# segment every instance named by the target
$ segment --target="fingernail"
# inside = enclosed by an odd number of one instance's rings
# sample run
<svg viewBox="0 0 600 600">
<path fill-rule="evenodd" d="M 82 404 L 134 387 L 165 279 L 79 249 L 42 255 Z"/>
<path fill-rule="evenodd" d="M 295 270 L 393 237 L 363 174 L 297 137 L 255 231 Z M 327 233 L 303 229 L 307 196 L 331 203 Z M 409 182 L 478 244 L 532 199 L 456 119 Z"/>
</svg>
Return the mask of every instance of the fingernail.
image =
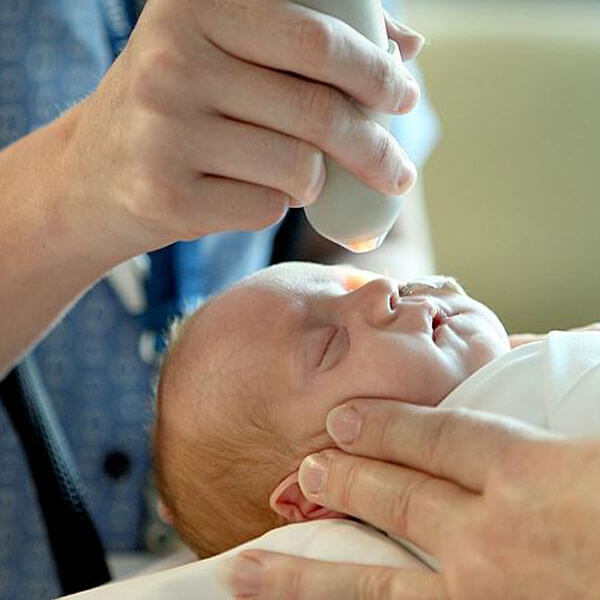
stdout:
<svg viewBox="0 0 600 600">
<path fill-rule="evenodd" d="M 362 417 L 354 408 L 347 406 L 342 406 L 330 411 L 327 420 L 327 430 L 333 439 L 337 442 L 343 444 L 351 444 L 357 440 L 362 426 Z"/>
<path fill-rule="evenodd" d="M 243 556 L 239 556 L 226 562 L 219 570 L 217 577 L 222 583 L 233 595 L 248 598 L 257 597 L 261 592 L 263 581 L 263 568 L 262 564 L 252 559 Z"/>
<path fill-rule="evenodd" d="M 323 188 L 326 182 L 328 173 L 326 168 L 325 159 L 323 155 L 321 155 L 322 163 L 319 167 L 319 171 L 317 179 L 315 180 L 307 197 L 302 203 L 301 206 L 306 207 L 311 205 L 318 200 L 323 190 Z"/>
<path fill-rule="evenodd" d="M 318 454 L 307 457 L 300 466 L 299 475 L 299 479 L 302 489 L 311 494 L 318 494 L 323 488 L 326 480 L 329 467 L 329 460 L 327 456 L 323 454 Z"/>
</svg>

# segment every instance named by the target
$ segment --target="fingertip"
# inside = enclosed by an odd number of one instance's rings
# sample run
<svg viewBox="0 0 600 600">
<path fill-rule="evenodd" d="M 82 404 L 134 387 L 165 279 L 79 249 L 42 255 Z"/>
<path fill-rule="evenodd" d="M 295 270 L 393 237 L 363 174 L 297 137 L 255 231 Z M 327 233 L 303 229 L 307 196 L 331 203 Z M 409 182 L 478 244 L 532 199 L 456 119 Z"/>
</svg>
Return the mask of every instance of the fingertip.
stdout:
<svg viewBox="0 0 600 600">
<path fill-rule="evenodd" d="M 401 100 L 397 107 L 396 112 L 401 115 L 409 113 L 416 107 L 420 99 L 421 92 L 419 84 L 405 68 L 406 73 L 405 78 L 404 88 Z"/>
<path fill-rule="evenodd" d="M 419 34 L 415 34 L 414 36 L 406 37 L 401 44 L 399 43 L 403 60 L 408 61 L 414 59 L 420 54 L 427 43 L 426 39 Z"/>
<path fill-rule="evenodd" d="M 392 18 L 386 11 L 386 19 L 389 36 L 399 45 L 403 60 L 410 60 L 418 56 L 427 42 L 425 37 L 415 30 L 407 26 Z"/>
<path fill-rule="evenodd" d="M 397 183 L 397 193 L 401 196 L 410 192 L 416 185 L 418 178 L 418 171 L 416 166 L 410 159 L 406 158 L 403 162 L 401 171 Z"/>
</svg>

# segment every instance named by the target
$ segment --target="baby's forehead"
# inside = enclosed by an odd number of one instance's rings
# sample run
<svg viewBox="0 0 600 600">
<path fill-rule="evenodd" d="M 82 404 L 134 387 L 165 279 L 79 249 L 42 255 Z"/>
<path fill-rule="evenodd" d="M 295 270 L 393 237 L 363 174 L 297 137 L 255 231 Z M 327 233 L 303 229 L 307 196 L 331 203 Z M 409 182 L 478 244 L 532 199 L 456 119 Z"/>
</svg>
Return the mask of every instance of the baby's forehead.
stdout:
<svg viewBox="0 0 600 600">
<path fill-rule="evenodd" d="M 261 292 L 270 292 L 275 296 L 292 296 L 303 295 L 307 296 L 316 295 L 327 289 L 342 289 L 348 291 L 356 288 L 374 278 L 375 274 L 357 269 L 348 265 L 336 265 L 332 266 L 309 263 L 286 263 L 265 269 L 243 281 L 241 286 Z"/>
<path fill-rule="evenodd" d="M 264 305 L 269 304 L 284 306 L 288 304 L 294 304 L 321 293 L 326 289 L 338 287 L 341 279 L 337 268 L 318 265 L 308 265 L 292 263 L 268 268 L 244 280 L 239 286 L 239 292 Z"/>
<path fill-rule="evenodd" d="M 211 336 L 221 339 L 229 339 L 228 333 L 232 333 L 238 339 L 256 336 L 262 338 L 270 330 L 287 324 L 291 325 L 296 316 L 300 317 L 307 303 L 312 303 L 319 297 L 342 294 L 358 287 L 374 275 L 346 266 L 328 266 L 309 263 L 286 263 L 270 267 L 248 277 L 219 296 L 214 297 L 203 312 L 200 319 L 196 319 L 195 328 L 214 332 Z"/>
</svg>

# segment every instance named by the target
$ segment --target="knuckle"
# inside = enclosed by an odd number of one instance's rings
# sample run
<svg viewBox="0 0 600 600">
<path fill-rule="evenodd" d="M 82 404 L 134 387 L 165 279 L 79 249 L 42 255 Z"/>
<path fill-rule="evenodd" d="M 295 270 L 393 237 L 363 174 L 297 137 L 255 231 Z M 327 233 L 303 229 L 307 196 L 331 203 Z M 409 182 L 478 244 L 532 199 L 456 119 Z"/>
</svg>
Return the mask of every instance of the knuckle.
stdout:
<svg viewBox="0 0 600 600">
<path fill-rule="evenodd" d="M 443 460 L 446 455 L 445 448 L 445 443 L 447 439 L 451 439 L 457 423 L 457 417 L 463 412 L 462 409 L 442 410 L 437 414 L 437 418 L 433 422 L 432 430 L 428 432 L 429 438 L 425 447 L 427 454 L 427 464 L 431 465 L 432 470 L 440 469 L 443 473 Z"/>
<path fill-rule="evenodd" d="M 418 506 L 418 498 L 423 489 L 431 479 L 428 475 L 423 474 L 421 475 L 414 475 L 413 479 L 396 495 L 392 510 L 391 521 L 395 526 L 395 533 L 404 537 L 408 536 L 409 527 L 415 511 L 415 506 Z"/>
<path fill-rule="evenodd" d="M 399 590 L 397 579 L 392 571 L 388 569 L 379 569 L 368 571 L 359 581 L 357 588 L 357 595 L 360 600 L 372 600 L 380 598 L 387 598 L 392 599 L 401 597 L 402 590 Z"/>
<path fill-rule="evenodd" d="M 351 461 L 344 474 L 343 474 L 341 486 L 341 494 L 339 500 L 340 507 L 342 511 L 350 513 L 353 512 L 349 509 L 353 506 L 353 502 L 357 495 L 360 486 L 361 468 L 360 464 L 355 461 Z"/>
<path fill-rule="evenodd" d="M 391 98 L 396 99 L 398 82 L 396 69 L 390 59 L 378 57 L 374 66 L 372 78 L 373 92 L 381 103 Z"/>
<path fill-rule="evenodd" d="M 388 456 L 393 454 L 398 445 L 398 437 L 396 429 L 396 423 L 393 416 L 384 415 L 386 416 L 377 422 L 374 435 L 375 443 L 374 453 L 378 456 Z"/>
<path fill-rule="evenodd" d="M 160 100 L 164 94 L 165 85 L 170 79 L 172 73 L 177 71 L 178 66 L 169 51 L 159 48 L 142 51 L 137 57 L 135 64 L 131 71 L 130 78 L 130 90 L 133 100 L 140 105 L 152 109 L 157 109 L 161 105 Z"/>
<path fill-rule="evenodd" d="M 137 220 L 152 228 L 165 228 L 167 218 L 175 212 L 175 207 L 179 199 L 176 192 L 159 179 L 141 169 L 131 180 L 127 195 L 127 200 L 126 204 L 129 211 Z"/>
<path fill-rule="evenodd" d="M 311 67 L 316 68 L 329 61 L 335 53 L 336 35 L 334 30 L 328 19 L 304 18 L 300 18 L 294 25 L 295 30 L 293 39 L 297 40 L 298 48 L 305 60 Z"/>
<path fill-rule="evenodd" d="M 534 479 L 538 465 L 536 459 L 531 455 L 529 442 L 522 441 L 507 447 L 495 467 L 489 475 L 486 483 L 485 492 L 490 502 L 499 511 L 510 511 L 515 499 L 519 498 L 521 502 L 526 502 L 527 492 L 532 475 Z"/>
<path fill-rule="evenodd" d="M 288 588 L 286 591 L 286 598 L 293 600 L 300 600 L 305 597 L 304 592 L 306 586 L 304 577 L 301 571 L 291 568 L 287 570 L 288 578 Z"/>
<path fill-rule="evenodd" d="M 390 135 L 381 131 L 376 143 L 375 151 L 373 154 L 373 164 L 376 172 L 381 174 L 381 176 L 391 180 L 390 171 L 394 179 L 392 185 L 395 185 L 398 173 L 398 168 L 393 169 L 396 162 L 397 148 L 397 144 Z"/>
<path fill-rule="evenodd" d="M 330 138 L 337 132 L 343 113 L 342 107 L 343 98 L 341 94 L 331 88 L 318 84 L 308 84 L 301 95 L 300 109 L 313 137 L 321 140 Z"/>
</svg>

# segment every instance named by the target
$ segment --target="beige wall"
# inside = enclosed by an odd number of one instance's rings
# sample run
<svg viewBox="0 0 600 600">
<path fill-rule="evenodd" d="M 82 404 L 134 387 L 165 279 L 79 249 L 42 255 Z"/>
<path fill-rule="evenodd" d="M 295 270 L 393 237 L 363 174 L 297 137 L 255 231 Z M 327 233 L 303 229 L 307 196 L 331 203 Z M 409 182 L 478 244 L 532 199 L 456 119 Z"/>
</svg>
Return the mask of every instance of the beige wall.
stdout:
<svg viewBox="0 0 600 600">
<path fill-rule="evenodd" d="M 457 275 L 473 294 L 493 306 L 512 330 L 544 330 L 600 320 L 600 5 L 576 2 L 449 2 L 414 0 L 409 3 L 409 23 L 427 35 L 431 42 L 420 60 L 432 98 L 442 122 L 443 139 L 424 173 L 432 231 L 439 270 Z"/>
</svg>

